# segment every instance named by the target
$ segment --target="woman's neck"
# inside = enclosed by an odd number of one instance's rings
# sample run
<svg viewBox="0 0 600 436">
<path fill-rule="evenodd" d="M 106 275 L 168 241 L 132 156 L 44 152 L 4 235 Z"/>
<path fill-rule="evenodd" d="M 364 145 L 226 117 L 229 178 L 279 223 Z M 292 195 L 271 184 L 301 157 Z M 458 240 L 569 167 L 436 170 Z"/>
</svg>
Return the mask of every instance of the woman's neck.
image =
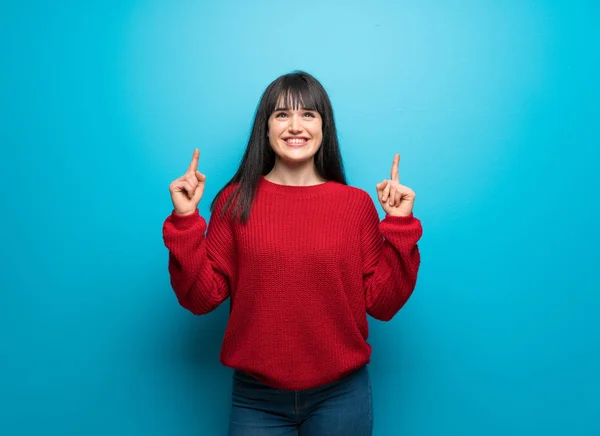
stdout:
<svg viewBox="0 0 600 436">
<path fill-rule="evenodd" d="M 317 172 L 313 161 L 306 165 L 292 167 L 285 164 L 278 159 L 277 159 L 273 168 L 265 177 L 268 181 L 282 185 L 297 186 L 308 186 L 320 184 L 326 181 Z"/>
</svg>

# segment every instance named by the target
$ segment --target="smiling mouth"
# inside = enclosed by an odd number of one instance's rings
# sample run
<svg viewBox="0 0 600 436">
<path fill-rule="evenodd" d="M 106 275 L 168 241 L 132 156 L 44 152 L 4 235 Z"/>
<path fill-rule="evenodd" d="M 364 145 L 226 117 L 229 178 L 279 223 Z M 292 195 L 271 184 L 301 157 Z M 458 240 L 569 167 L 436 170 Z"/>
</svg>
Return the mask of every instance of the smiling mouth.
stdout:
<svg viewBox="0 0 600 436">
<path fill-rule="evenodd" d="M 284 141 L 288 146 L 295 147 L 299 147 L 304 145 L 309 141 L 305 138 L 289 138 Z"/>
</svg>

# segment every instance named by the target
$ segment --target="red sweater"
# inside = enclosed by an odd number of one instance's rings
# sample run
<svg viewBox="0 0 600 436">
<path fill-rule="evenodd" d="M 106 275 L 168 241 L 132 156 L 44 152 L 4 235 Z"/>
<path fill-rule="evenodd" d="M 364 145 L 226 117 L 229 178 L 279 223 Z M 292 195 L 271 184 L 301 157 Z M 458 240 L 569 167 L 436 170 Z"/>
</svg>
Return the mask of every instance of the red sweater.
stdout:
<svg viewBox="0 0 600 436">
<path fill-rule="evenodd" d="M 182 217 L 173 212 L 166 220 L 163 227 L 164 242 L 169 251 L 169 269 L 172 286 L 181 305 L 196 314 L 207 314 L 230 296 L 230 316 L 223 341 L 220 359 L 223 365 L 244 371 L 266 384 L 279 389 L 300 390 L 316 387 L 336 380 L 370 362 L 371 347 L 366 341 L 368 334 L 367 314 L 379 320 L 389 321 L 406 302 L 415 287 L 420 260 L 417 243 L 422 233 L 421 221 L 413 217 L 386 217 L 380 222 L 373 200 L 364 190 L 331 181 L 314 186 L 286 186 L 273 183 L 262 177 L 255 198 L 247 225 L 220 217 L 220 209 L 235 186 L 228 187 L 218 199 L 208 226 L 198 213 Z"/>
</svg>

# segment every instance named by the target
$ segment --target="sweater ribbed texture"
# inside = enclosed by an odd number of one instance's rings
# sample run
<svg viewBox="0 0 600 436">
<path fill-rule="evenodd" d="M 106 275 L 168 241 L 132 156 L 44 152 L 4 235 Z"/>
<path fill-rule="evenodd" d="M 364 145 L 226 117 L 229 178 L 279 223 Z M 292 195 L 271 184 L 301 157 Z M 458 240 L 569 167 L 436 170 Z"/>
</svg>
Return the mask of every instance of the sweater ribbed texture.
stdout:
<svg viewBox="0 0 600 436">
<path fill-rule="evenodd" d="M 286 186 L 273 183 L 261 177 L 248 223 L 230 220 L 228 214 L 221 218 L 220 210 L 236 185 L 229 186 L 218 199 L 208 225 L 198 212 L 188 216 L 180 216 L 173 212 L 165 221 L 163 228 L 164 243 L 169 250 L 169 269 L 171 284 L 180 304 L 195 314 L 207 314 L 230 296 L 230 315 L 222 345 L 220 360 L 226 366 L 244 371 L 271 387 L 289 390 L 310 389 L 336 380 L 370 362 L 371 347 L 366 341 L 368 334 L 367 314 L 379 320 L 389 321 L 407 301 L 415 287 L 420 260 L 417 243 L 422 233 L 421 222 L 413 216 L 403 217 L 387 216 L 380 222 L 373 200 L 364 190 L 331 181 L 311 186 Z"/>
</svg>

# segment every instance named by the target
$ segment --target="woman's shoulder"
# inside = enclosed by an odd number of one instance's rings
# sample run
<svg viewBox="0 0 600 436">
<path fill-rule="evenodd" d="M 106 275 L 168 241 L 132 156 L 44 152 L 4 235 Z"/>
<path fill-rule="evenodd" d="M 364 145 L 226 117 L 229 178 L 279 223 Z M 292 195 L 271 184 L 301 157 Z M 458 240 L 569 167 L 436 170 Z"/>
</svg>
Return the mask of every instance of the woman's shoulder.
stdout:
<svg viewBox="0 0 600 436">
<path fill-rule="evenodd" d="M 341 193 L 343 193 L 348 196 L 356 199 L 362 201 L 366 201 L 371 200 L 370 194 L 365 190 L 359 187 L 350 185 L 346 185 L 341 183 L 335 182 L 330 183 L 334 183 Z"/>
<path fill-rule="evenodd" d="M 212 214 L 213 216 L 215 211 L 220 211 L 222 212 L 227 211 L 228 217 L 231 212 L 231 198 L 239 184 L 238 182 L 232 182 L 225 185 L 215 194 L 212 205 Z M 224 206 L 228 204 L 230 205 L 228 208 Z"/>
<path fill-rule="evenodd" d="M 239 182 L 230 182 L 227 184 L 225 184 L 215 196 L 216 200 L 222 202 L 228 200 L 229 196 L 233 194 L 237 188 L 239 184 Z"/>
<path fill-rule="evenodd" d="M 375 204 L 373 199 L 369 193 L 361 187 L 349 185 L 345 185 L 337 182 L 333 182 L 338 190 L 338 192 L 336 192 L 336 196 L 343 198 L 345 202 L 350 202 L 354 203 L 356 207 L 366 213 L 375 208 Z"/>
</svg>

